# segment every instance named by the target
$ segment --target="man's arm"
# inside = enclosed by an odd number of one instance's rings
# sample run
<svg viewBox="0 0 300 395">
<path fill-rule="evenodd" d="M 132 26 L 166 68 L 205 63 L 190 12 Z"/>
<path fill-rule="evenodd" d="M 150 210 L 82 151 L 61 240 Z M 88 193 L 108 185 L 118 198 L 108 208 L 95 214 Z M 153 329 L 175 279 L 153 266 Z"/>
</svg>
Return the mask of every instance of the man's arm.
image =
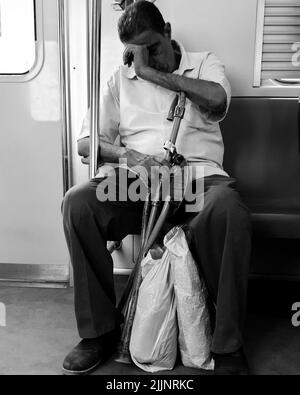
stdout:
<svg viewBox="0 0 300 395">
<path fill-rule="evenodd" d="M 170 90 L 175 91 L 183 91 L 192 102 L 204 110 L 209 111 L 215 114 L 222 114 L 225 112 L 227 105 L 227 97 L 224 88 L 219 84 L 214 82 L 198 79 L 194 79 L 174 74 L 164 73 L 148 67 L 144 69 L 141 78 Z"/>
<path fill-rule="evenodd" d="M 101 150 L 101 158 L 102 158 L 104 162 L 114 163 L 118 163 L 120 157 L 121 158 L 125 153 L 126 149 L 122 147 L 105 142 L 100 140 Z M 90 155 L 90 138 L 88 137 L 78 141 L 78 155 L 84 158 L 88 158 Z M 84 161 L 85 163 L 88 161 Z"/>
<path fill-rule="evenodd" d="M 126 160 L 127 165 L 130 167 L 140 166 L 144 166 L 150 175 L 150 170 L 152 166 L 156 166 L 167 165 L 160 157 L 151 156 L 143 154 L 134 150 L 129 149 L 115 145 L 111 144 L 100 139 L 101 153 L 101 158 L 104 162 L 111 163 L 119 163 L 120 159 Z M 89 164 L 90 140 L 89 136 L 78 141 L 78 153 L 82 158 L 82 163 Z"/>
<path fill-rule="evenodd" d="M 183 91 L 192 102 L 204 110 L 216 115 L 225 113 L 227 106 L 227 96 L 225 90 L 219 83 L 198 79 L 194 79 L 170 73 L 161 72 L 153 68 L 149 67 L 149 54 L 146 46 L 132 45 L 131 44 L 126 47 L 124 54 L 124 64 L 129 64 L 132 62 L 129 59 L 133 57 L 135 70 L 138 77 L 163 87 L 170 90 L 178 92 Z"/>
</svg>

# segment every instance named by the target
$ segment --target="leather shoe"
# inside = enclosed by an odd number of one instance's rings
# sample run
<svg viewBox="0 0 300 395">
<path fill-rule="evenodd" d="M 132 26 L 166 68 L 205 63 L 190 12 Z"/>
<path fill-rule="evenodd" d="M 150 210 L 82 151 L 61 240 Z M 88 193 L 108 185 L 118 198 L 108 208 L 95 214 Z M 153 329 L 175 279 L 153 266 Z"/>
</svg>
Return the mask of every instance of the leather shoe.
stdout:
<svg viewBox="0 0 300 395">
<path fill-rule="evenodd" d="M 68 354 L 63 363 L 62 371 L 66 375 L 87 375 L 96 369 L 100 365 L 108 360 L 113 354 L 115 352 L 119 337 L 119 331 L 116 330 L 100 337 L 95 339 L 84 339 Z"/>
<path fill-rule="evenodd" d="M 215 365 L 214 374 L 217 375 L 249 375 L 249 368 L 246 356 L 245 355 L 243 349 L 241 349 L 233 353 L 227 354 L 214 354 Z"/>
</svg>

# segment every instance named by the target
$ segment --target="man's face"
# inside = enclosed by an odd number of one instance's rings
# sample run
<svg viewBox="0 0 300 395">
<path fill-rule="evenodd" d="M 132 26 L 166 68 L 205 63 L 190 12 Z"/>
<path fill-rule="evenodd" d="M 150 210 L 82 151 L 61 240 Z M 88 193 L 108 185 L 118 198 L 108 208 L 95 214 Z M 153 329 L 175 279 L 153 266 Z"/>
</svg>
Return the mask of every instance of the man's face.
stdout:
<svg viewBox="0 0 300 395">
<path fill-rule="evenodd" d="M 127 43 L 126 44 L 140 45 L 147 46 L 149 53 L 149 66 L 157 70 L 162 72 L 166 72 L 170 73 L 174 71 L 175 63 L 175 59 L 174 50 L 172 46 L 171 39 L 156 32 L 148 30 L 136 36 Z"/>
</svg>

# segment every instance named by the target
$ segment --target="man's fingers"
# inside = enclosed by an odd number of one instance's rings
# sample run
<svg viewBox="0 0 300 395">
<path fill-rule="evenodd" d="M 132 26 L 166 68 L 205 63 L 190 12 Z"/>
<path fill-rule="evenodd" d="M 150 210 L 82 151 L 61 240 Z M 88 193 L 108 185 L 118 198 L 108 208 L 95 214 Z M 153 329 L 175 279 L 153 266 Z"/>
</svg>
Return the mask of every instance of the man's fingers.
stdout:
<svg viewBox="0 0 300 395">
<path fill-rule="evenodd" d="M 123 64 L 126 65 L 127 63 L 127 48 L 126 48 L 123 53 Z"/>
<path fill-rule="evenodd" d="M 153 160 L 156 162 L 160 165 L 163 166 L 168 166 L 169 168 L 169 164 L 168 161 L 160 157 L 156 156 L 155 157 L 154 155 Z"/>
<path fill-rule="evenodd" d="M 127 51 L 126 49 L 123 54 L 123 61 L 124 65 L 127 65 L 128 64 L 128 60 Z"/>
<path fill-rule="evenodd" d="M 129 65 L 127 66 L 131 67 L 133 59 L 134 54 L 133 53 L 132 49 L 130 48 L 126 48 L 123 54 L 123 61 L 124 65 Z"/>
</svg>

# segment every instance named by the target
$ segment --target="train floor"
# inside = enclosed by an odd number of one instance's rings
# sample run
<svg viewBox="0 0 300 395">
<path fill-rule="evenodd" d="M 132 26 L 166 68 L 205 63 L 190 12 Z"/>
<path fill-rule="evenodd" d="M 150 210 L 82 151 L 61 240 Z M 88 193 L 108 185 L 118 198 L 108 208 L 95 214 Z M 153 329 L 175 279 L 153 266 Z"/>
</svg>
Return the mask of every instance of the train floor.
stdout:
<svg viewBox="0 0 300 395">
<path fill-rule="evenodd" d="M 6 305 L 7 311 L 7 326 L 0 328 L 0 374 L 12 375 L 16 374 L 27 375 L 61 375 L 60 367 L 64 357 L 78 341 L 73 308 L 73 289 L 47 289 L 0 287 L 0 301 Z M 300 328 L 293 327 L 291 323 L 292 314 L 291 309 L 292 304 L 297 301 L 300 285 L 294 282 L 263 281 L 251 280 L 249 286 L 249 297 L 245 335 L 245 348 L 247 352 L 252 375 L 284 375 L 300 374 Z M 97 375 L 137 375 L 145 373 L 133 366 L 117 364 L 112 360 L 93 373 Z M 173 372 L 167 373 L 173 375 L 187 374 L 202 375 L 207 373 L 193 369 L 188 369 L 178 365 Z M 117 279 L 116 288 L 120 291 L 123 280 Z"/>
</svg>

